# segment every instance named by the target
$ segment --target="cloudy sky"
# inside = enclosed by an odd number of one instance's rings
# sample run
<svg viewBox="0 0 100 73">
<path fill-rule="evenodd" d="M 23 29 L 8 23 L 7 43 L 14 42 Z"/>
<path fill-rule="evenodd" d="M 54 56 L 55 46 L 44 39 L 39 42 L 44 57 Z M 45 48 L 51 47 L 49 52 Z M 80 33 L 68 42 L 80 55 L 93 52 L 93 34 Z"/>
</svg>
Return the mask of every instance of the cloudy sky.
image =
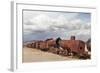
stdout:
<svg viewBox="0 0 100 73">
<path fill-rule="evenodd" d="M 39 40 L 44 40 L 48 38 L 52 38 L 56 39 L 57 37 L 61 37 L 63 39 L 69 39 L 71 35 L 75 35 L 76 37 L 76 39 L 84 40 L 85 41 L 90 38 L 91 32 L 91 14 L 89 13 L 69 12 L 60 12 L 44 11 L 27 11 L 29 10 L 25 11 L 24 9 L 23 14 L 23 34 L 24 32 L 23 37 L 23 41 Z"/>
</svg>

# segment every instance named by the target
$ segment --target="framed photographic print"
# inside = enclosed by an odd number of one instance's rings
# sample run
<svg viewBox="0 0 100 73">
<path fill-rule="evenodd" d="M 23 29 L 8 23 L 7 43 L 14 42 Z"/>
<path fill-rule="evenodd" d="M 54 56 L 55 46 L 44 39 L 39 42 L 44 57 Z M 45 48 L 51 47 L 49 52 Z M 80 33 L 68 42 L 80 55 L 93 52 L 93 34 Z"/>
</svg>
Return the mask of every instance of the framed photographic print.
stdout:
<svg viewBox="0 0 100 73">
<path fill-rule="evenodd" d="M 28 70 L 33 69 L 31 70 L 38 69 L 55 68 L 59 68 L 63 67 L 65 68 L 69 67 L 84 66 L 89 66 L 96 65 L 96 52 L 97 48 L 95 48 L 94 41 L 95 41 L 94 36 L 94 29 L 96 22 L 96 8 L 92 7 L 81 7 L 73 6 L 53 5 L 49 5 L 26 3 L 12 2 L 11 5 L 11 13 L 12 17 L 11 18 L 12 30 L 12 34 L 11 39 L 12 37 L 11 62 L 11 68 L 13 71 L 17 69 L 20 70 Z"/>
</svg>

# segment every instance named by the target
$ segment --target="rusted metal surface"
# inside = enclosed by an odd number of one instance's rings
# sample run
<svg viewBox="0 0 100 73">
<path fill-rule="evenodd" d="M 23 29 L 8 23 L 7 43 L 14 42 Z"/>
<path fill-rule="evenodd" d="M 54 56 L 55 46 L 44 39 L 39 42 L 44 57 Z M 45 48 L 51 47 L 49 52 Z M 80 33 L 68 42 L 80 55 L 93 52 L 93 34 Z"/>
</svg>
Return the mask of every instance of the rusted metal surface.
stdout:
<svg viewBox="0 0 100 73">
<path fill-rule="evenodd" d="M 85 49 L 84 50 L 85 46 L 85 43 L 83 41 L 77 40 L 62 40 L 61 43 L 61 47 L 65 49 L 69 50 L 69 52 L 74 53 L 79 53 L 77 54 L 81 53 L 84 53 Z"/>
</svg>

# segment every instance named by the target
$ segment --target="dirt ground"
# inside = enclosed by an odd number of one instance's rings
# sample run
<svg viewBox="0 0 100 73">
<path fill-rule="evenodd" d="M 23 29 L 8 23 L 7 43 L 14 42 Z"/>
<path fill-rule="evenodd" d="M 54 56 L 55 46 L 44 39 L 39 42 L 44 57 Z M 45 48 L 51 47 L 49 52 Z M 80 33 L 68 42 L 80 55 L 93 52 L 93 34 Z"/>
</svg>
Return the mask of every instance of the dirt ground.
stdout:
<svg viewBox="0 0 100 73">
<path fill-rule="evenodd" d="M 23 48 L 22 59 L 23 63 L 34 62 L 38 62 L 51 61 L 58 61 L 71 60 L 79 60 L 75 58 L 74 58 L 71 56 L 62 56 L 54 54 L 49 52 L 45 52 L 34 48 L 29 48 L 25 47 Z"/>
</svg>

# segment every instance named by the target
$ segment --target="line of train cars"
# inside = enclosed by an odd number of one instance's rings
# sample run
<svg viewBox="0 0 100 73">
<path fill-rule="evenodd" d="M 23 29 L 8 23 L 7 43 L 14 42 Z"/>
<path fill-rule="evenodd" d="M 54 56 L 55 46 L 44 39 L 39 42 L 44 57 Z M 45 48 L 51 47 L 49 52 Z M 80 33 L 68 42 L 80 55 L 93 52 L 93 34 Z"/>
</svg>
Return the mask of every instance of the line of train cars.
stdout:
<svg viewBox="0 0 100 73">
<path fill-rule="evenodd" d="M 27 44 L 27 47 L 34 48 L 44 51 L 50 52 L 56 54 L 64 56 L 72 56 L 70 55 L 74 56 L 78 56 L 78 58 L 83 59 L 90 59 L 90 55 L 86 52 L 86 43 L 83 41 L 79 40 L 75 40 L 75 36 L 71 36 L 71 39 L 69 40 L 61 40 L 60 43 L 60 49 L 58 49 L 56 44 L 56 40 L 51 39 L 53 38 L 49 39 L 48 39 L 44 41 L 38 41 Z"/>
</svg>

